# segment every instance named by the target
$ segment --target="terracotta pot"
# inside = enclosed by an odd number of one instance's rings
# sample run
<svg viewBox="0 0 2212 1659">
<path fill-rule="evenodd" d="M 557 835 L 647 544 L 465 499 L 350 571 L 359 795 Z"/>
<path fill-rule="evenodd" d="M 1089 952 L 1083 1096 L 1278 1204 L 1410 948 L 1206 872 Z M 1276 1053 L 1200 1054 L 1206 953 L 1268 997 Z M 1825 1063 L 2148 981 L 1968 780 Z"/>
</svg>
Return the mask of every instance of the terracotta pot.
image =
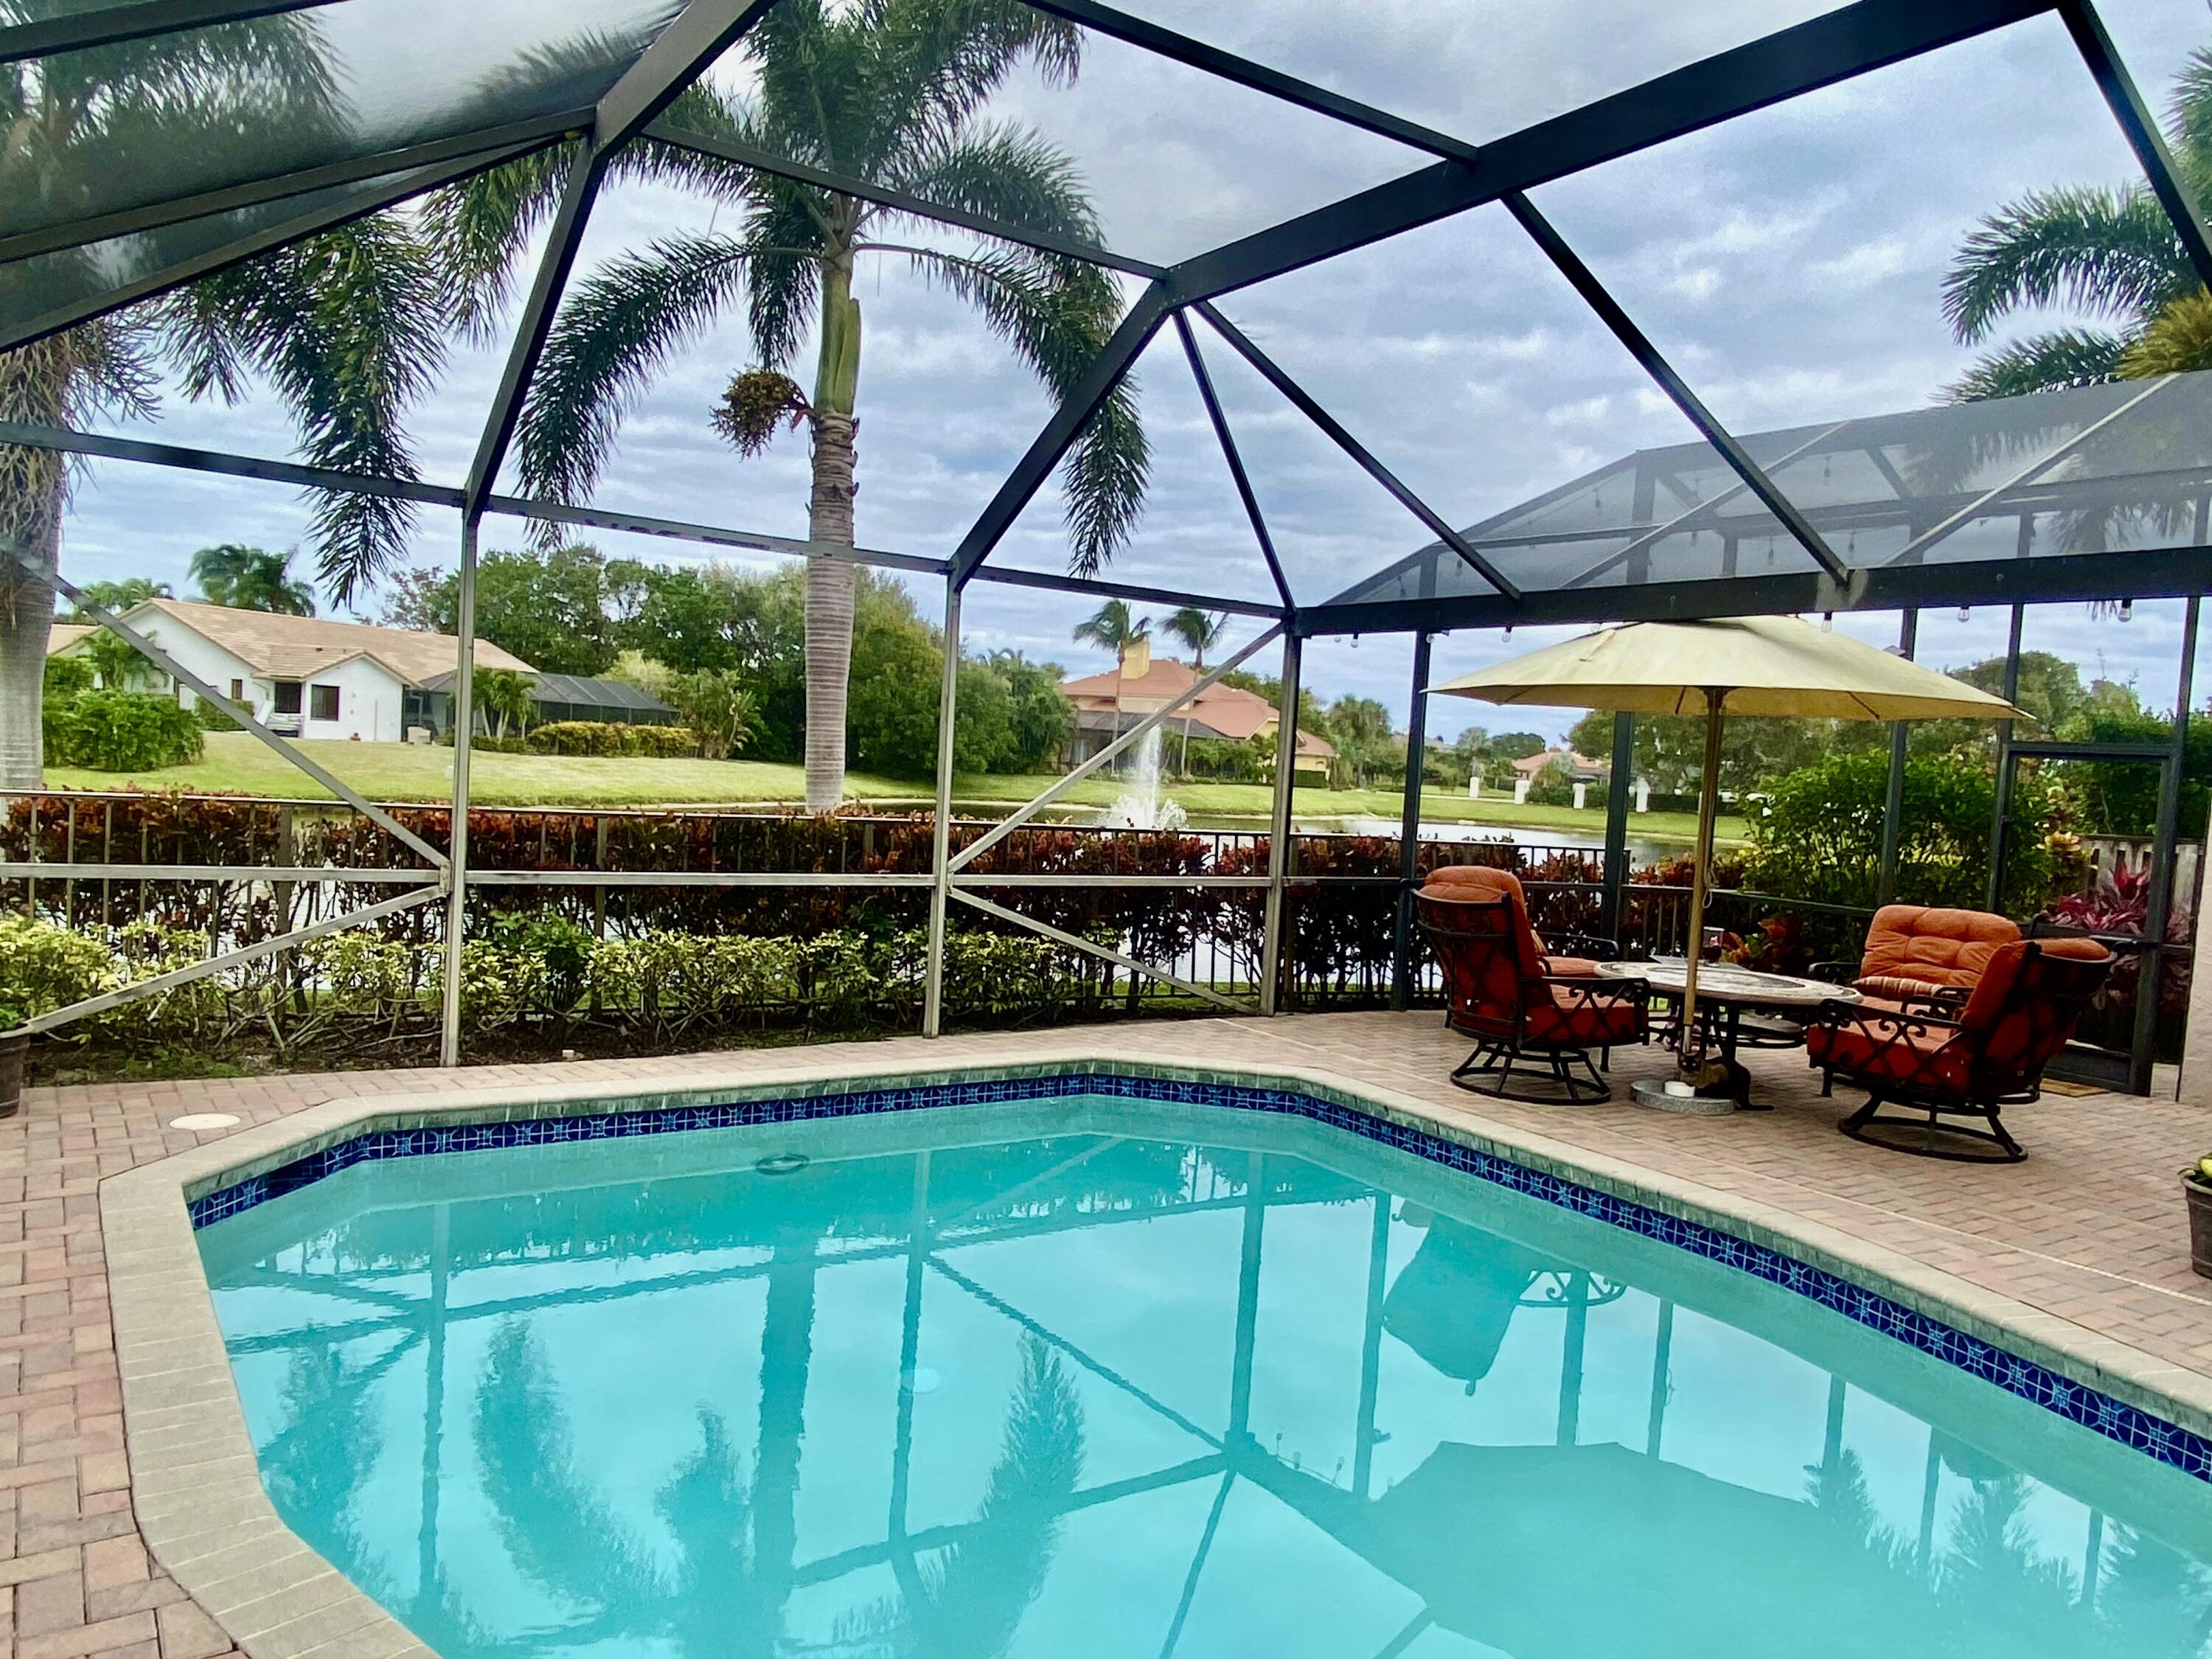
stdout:
<svg viewBox="0 0 2212 1659">
<path fill-rule="evenodd" d="M 2190 1221 L 2192 1266 L 2197 1273 L 2212 1279 L 2212 1187 L 2198 1180 L 2192 1170 L 2184 1170 L 2182 1182 Z"/>
<path fill-rule="evenodd" d="M 31 1036 L 27 1030 L 0 1034 L 0 1117 L 12 1116 L 20 1110 L 23 1083 L 25 1058 Z"/>
</svg>

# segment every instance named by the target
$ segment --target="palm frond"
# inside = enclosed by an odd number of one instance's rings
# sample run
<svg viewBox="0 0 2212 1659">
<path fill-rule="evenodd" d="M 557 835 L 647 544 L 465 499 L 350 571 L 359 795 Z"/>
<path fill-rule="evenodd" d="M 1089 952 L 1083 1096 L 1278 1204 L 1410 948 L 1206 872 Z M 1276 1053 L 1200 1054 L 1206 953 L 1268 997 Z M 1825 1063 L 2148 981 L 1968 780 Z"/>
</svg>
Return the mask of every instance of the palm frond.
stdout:
<svg viewBox="0 0 2212 1659">
<path fill-rule="evenodd" d="M 1943 390 L 1946 399 L 1956 403 L 2013 397 L 2104 383 L 2117 377 L 2133 337 L 2102 331 L 2075 329 L 2053 331 L 2012 343 L 1985 356 L 1956 382 Z"/>
<path fill-rule="evenodd" d="M 900 158 L 887 182 L 937 204 L 984 215 L 1018 227 L 1095 243 L 1104 240 L 1100 222 L 1073 161 L 1034 131 L 1011 123 L 978 124 L 945 141 L 931 143 Z"/>
<path fill-rule="evenodd" d="M 2176 160 L 2185 171 L 2200 171 L 2212 165 L 2212 49 L 2198 47 L 2190 54 L 2170 93 L 2168 108 L 2168 131 Z"/>
<path fill-rule="evenodd" d="M 2123 379 L 2148 379 L 2169 374 L 2195 372 L 2212 368 L 2212 293 L 2202 289 L 2173 301 L 2155 316 L 2128 347 L 2116 370 Z"/>
<path fill-rule="evenodd" d="M 557 319 L 523 412 L 515 452 L 526 491 L 560 502 L 587 498 L 615 440 L 622 418 L 673 352 L 701 334 L 719 311 L 739 297 L 744 286 L 750 246 L 737 237 L 707 234 L 667 239 L 603 266 L 572 290 Z"/>
<path fill-rule="evenodd" d="M 536 231 L 552 217 L 576 153 L 575 143 L 568 143 L 532 153 L 431 193 L 419 207 L 425 240 L 438 252 L 457 323 L 468 337 L 482 343 L 495 337 L 499 319 L 510 300 L 514 273 Z"/>
<path fill-rule="evenodd" d="M 976 307 L 995 333 L 1008 343 L 1057 396 L 1065 399 L 1095 361 L 1118 319 L 1119 295 L 1107 274 L 1078 261 L 1020 250 L 988 251 L 965 256 L 917 249 L 909 255 L 918 270 Z M 1135 379 L 1127 375 L 1085 426 L 1061 470 L 1071 549 L 1069 568 L 1076 574 L 1095 574 L 1125 542 L 1140 514 L 1149 470 L 1149 452 L 1138 409 Z"/>
<path fill-rule="evenodd" d="M 2137 321 L 2199 284 L 2165 212 L 2146 190 L 2070 187 L 2028 195 L 1992 214 L 1967 237 L 1944 281 L 1942 306 L 1946 320 L 1960 343 L 1974 343 L 1985 338 L 2001 319 L 2020 309 L 2061 303 L 2091 315 Z"/>
<path fill-rule="evenodd" d="M 217 274 L 157 314 L 177 351 L 211 376 L 198 387 L 234 396 L 242 368 L 266 376 L 289 406 L 299 429 L 301 451 L 313 465 L 337 471 L 410 479 L 418 475 L 404 434 L 404 411 L 434 384 L 445 360 L 444 302 L 437 262 L 401 214 L 369 216 Z M 399 561 L 413 518 L 411 504 L 381 496 L 317 491 L 313 525 L 321 583 L 339 605 Z"/>
<path fill-rule="evenodd" d="M 892 166 L 902 152 L 952 143 L 1018 66 L 1034 63 L 1048 83 L 1069 83 L 1079 72 L 1083 37 L 1079 27 L 1014 0 L 866 0 L 848 23 L 865 47 L 869 97 L 863 113 L 866 126 L 862 155 L 875 168 Z"/>
</svg>

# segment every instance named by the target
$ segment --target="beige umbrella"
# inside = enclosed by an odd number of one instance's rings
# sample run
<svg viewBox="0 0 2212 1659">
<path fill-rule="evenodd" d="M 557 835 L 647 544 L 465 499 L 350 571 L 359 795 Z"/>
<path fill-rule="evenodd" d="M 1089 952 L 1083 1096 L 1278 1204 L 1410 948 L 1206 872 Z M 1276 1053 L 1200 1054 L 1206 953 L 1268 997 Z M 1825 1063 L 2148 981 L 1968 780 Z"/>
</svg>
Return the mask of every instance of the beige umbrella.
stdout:
<svg viewBox="0 0 2212 1659">
<path fill-rule="evenodd" d="M 1796 617 L 1748 617 L 1683 623 L 1640 623 L 1619 625 L 1527 654 L 1431 688 L 1434 691 L 1496 702 L 1667 714 L 1705 714 L 1707 720 L 1690 914 L 1690 946 L 1682 1009 L 1681 1067 L 1687 1075 L 1717 799 L 1723 714 L 1893 721 L 1958 718 L 1999 720 L 2031 718 L 2002 699 L 1844 635 L 1825 631 Z"/>
</svg>

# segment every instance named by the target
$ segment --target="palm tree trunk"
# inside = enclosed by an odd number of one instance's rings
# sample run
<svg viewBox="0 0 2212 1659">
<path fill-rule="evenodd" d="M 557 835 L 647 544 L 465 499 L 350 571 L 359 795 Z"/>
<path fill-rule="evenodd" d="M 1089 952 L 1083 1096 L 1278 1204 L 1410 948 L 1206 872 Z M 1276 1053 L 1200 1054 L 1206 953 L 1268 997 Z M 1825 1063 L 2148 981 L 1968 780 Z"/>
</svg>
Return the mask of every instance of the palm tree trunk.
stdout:
<svg viewBox="0 0 2212 1659">
<path fill-rule="evenodd" d="M 857 580 L 856 567 L 846 562 L 814 555 L 808 559 L 805 585 L 805 786 L 807 810 L 818 813 L 835 809 L 842 799 L 846 765 L 847 700 Z M 850 546 L 853 543 L 852 482 L 854 451 L 851 418 L 834 416 L 817 419 L 811 522 L 814 539 Z"/>
<path fill-rule="evenodd" d="M 14 558 L 12 548 L 0 547 L 0 787 L 35 789 L 42 786 L 42 707 L 44 672 L 57 592 L 51 573 L 56 568 L 58 549 L 58 513 L 51 506 L 40 513 L 29 542 L 41 572 L 35 576 Z"/>
<path fill-rule="evenodd" d="M 835 259 L 823 262 L 821 353 L 813 404 L 812 488 L 810 506 L 810 535 L 817 542 L 849 548 L 854 544 L 855 399 L 860 339 L 860 312 L 850 293 L 850 265 Z M 834 810 L 842 799 L 845 771 L 848 693 L 857 574 L 850 562 L 817 556 L 809 557 L 806 574 L 805 777 L 807 809 L 816 813 Z"/>
</svg>

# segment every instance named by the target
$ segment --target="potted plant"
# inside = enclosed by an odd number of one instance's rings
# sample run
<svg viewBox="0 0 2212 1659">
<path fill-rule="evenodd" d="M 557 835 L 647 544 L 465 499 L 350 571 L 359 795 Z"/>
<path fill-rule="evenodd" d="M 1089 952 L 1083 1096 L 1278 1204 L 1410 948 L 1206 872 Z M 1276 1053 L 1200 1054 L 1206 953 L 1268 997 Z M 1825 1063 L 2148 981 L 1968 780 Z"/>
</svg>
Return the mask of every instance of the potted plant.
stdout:
<svg viewBox="0 0 2212 1659">
<path fill-rule="evenodd" d="M 2197 1273 L 2212 1279 L 2212 1155 L 2209 1155 L 2180 1173 L 2190 1220 L 2192 1265 Z"/>
<path fill-rule="evenodd" d="M 21 1108 L 25 1060 L 30 1037 L 21 1007 L 0 1001 L 0 1117 L 13 1116 Z"/>
</svg>

